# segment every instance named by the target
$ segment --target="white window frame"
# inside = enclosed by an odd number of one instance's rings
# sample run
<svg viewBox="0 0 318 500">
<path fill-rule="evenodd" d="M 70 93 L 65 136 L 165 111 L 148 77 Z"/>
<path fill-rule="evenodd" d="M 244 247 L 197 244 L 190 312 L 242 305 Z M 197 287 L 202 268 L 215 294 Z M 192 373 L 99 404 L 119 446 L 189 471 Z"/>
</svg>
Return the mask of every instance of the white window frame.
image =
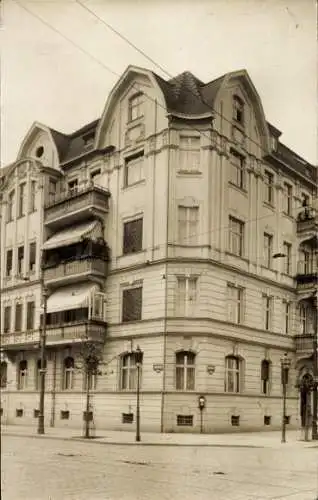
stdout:
<svg viewBox="0 0 318 500">
<path fill-rule="evenodd" d="M 144 115 L 144 111 L 145 97 L 143 93 L 142 92 L 138 92 L 130 97 L 128 101 L 128 121 L 131 122 L 138 119 L 143 117 Z"/>
<path fill-rule="evenodd" d="M 299 321 L 300 331 L 301 335 L 304 335 L 308 333 L 309 321 L 309 309 L 307 305 L 305 304 L 299 304 Z"/>
<path fill-rule="evenodd" d="M 195 136 L 183 134 L 180 134 L 179 139 L 179 171 L 184 172 L 190 172 L 195 173 L 201 171 L 201 140 L 200 136 Z"/>
<path fill-rule="evenodd" d="M 230 253 L 239 257 L 244 257 L 245 237 L 245 225 L 244 221 L 242 221 L 230 215 L 229 218 L 229 251 Z M 237 250 L 237 246 L 239 247 Z"/>
<path fill-rule="evenodd" d="M 125 161 L 124 170 L 124 188 L 143 182 L 145 180 L 144 165 L 145 161 L 144 150 L 137 152 L 133 155 L 127 156 L 124 161 Z"/>
<path fill-rule="evenodd" d="M 67 356 L 63 361 L 63 388 L 62 386 L 63 391 L 69 391 L 74 389 L 75 371 L 75 361 L 73 357 L 71 356 Z M 73 366 L 67 367 L 66 365 L 66 361 L 68 358 L 73 360 Z"/>
<path fill-rule="evenodd" d="M 224 389 L 226 393 L 235 394 L 240 393 L 242 389 L 242 378 L 243 364 L 241 358 L 233 355 L 230 355 L 225 357 L 225 382 L 224 380 L 225 385 Z M 232 379 L 232 381 L 229 380 Z"/>
<path fill-rule="evenodd" d="M 199 234 L 200 212 L 200 208 L 198 205 L 192 206 L 187 206 L 180 204 L 178 207 L 178 242 L 180 246 L 197 246 L 199 243 Z"/>
<path fill-rule="evenodd" d="M 23 182 L 19 184 L 18 189 L 18 217 L 22 217 L 25 216 L 26 212 L 26 182 Z"/>
<path fill-rule="evenodd" d="M 136 391 L 137 387 L 137 369 L 136 358 L 134 353 L 125 353 L 121 356 L 120 363 L 120 391 Z M 141 388 L 142 373 L 142 369 L 143 361 L 139 367 L 140 373 L 140 386 Z M 125 360 L 127 360 L 127 365 L 124 364 Z"/>
<path fill-rule="evenodd" d="M 195 312 L 197 303 L 198 285 L 198 276 L 177 276 L 176 306 L 176 315 L 181 317 L 185 317 L 192 316 Z"/>
<path fill-rule="evenodd" d="M 263 234 L 264 254 L 264 266 L 268 269 L 272 269 L 273 257 L 273 235 L 269 233 L 265 232 Z"/>
<path fill-rule="evenodd" d="M 18 369 L 18 390 L 23 390 L 27 389 L 28 383 L 28 363 L 26 360 L 22 360 L 19 362 Z M 26 363 L 26 368 L 22 369 L 21 368 L 21 363 Z"/>
<path fill-rule="evenodd" d="M 177 391 L 195 391 L 196 361 L 196 354 L 192 351 L 180 351 L 175 353 L 175 387 Z M 180 379 L 179 374 L 181 371 L 182 373 L 181 379 L 183 383 L 181 388 L 178 383 Z M 178 356 L 183 355 L 182 362 L 178 362 Z"/>
<path fill-rule="evenodd" d="M 242 324 L 243 322 L 244 293 L 244 289 L 242 287 L 229 283 L 227 285 L 227 296 L 228 318 L 228 322 L 236 324 Z"/>
<path fill-rule="evenodd" d="M 230 159 L 229 164 L 230 168 L 229 177 L 229 183 L 241 189 L 245 189 L 246 166 L 245 157 L 238 152 L 234 149 L 231 149 L 230 154 Z"/>
<path fill-rule="evenodd" d="M 262 299 L 263 300 L 262 309 L 264 314 L 263 321 L 263 329 L 267 331 L 271 331 L 272 327 L 273 317 L 273 297 L 269 295 L 263 294 Z"/>
<path fill-rule="evenodd" d="M 293 186 L 287 182 L 284 182 L 283 187 L 283 211 L 285 215 L 292 216 L 293 204 Z"/>
<path fill-rule="evenodd" d="M 284 315 L 284 329 L 283 333 L 286 334 L 288 334 L 289 333 L 291 328 L 292 308 L 292 304 L 290 301 L 286 300 L 283 301 Z"/>
</svg>

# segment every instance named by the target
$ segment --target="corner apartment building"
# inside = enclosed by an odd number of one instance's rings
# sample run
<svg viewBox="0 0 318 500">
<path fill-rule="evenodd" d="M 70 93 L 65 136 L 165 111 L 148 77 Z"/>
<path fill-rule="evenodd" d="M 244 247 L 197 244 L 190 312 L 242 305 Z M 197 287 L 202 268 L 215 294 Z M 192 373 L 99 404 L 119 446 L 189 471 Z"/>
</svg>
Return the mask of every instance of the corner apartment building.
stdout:
<svg viewBox="0 0 318 500">
<path fill-rule="evenodd" d="M 317 217 L 313 208 L 317 184 L 317 169 L 281 143 L 281 132 L 267 121 L 260 98 L 246 70 L 233 72 L 205 84 L 187 71 L 168 81 L 145 69 L 129 66 L 109 95 L 101 118 L 68 136 L 36 122 L 23 141 L 16 161 L 1 171 L 1 410 L 3 422 L 36 426 L 39 400 L 39 343 L 45 290 L 47 309 L 46 326 L 47 350 L 45 412 L 46 426 L 82 427 L 85 407 L 85 382 L 79 363 L 82 346 L 88 342 L 102 345 L 103 359 L 99 372 L 91 382 L 91 401 L 95 428 L 133 430 L 136 413 L 136 363 L 134 351 L 138 345 L 143 352 L 141 383 L 141 431 L 195 432 L 200 430 L 199 396 L 205 396 L 206 405 L 203 414 L 203 432 L 275 428 L 281 425 L 281 357 L 287 352 L 291 362 L 287 393 L 287 413 L 290 426 L 300 426 L 304 400 L 308 406 L 311 396 L 302 381 L 313 377 L 313 341 L 315 330 L 317 270 Z"/>
</svg>

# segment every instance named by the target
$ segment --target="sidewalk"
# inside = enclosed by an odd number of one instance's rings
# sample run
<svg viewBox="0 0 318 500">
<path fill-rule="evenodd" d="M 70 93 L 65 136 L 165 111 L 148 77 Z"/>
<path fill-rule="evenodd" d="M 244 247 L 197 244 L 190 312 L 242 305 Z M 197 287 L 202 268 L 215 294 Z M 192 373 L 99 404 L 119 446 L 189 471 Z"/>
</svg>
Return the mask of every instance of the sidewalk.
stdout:
<svg viewBox="0 0 318 500">
<path fill-rule="evenodd" d="M 54 439 L 78 441 L 93 443 L 113 445 L 135 445 L 139 446 L 143 445 L 154 446 L 194 446 L 227 447 L 283 448 L 298 447 L 305 448 L 318 447 L 318 441 L 302 442 L 300 431 L 291 430 L 287 432 L 286 439 L 287 443 L 281 443 L 281 431 L 265 432 L 235 433 L 223 434 L 166 434 L 141 432 L 141 443 L 135 443 L 135 433 L 128 431 L 112 431 L 100 430 L 92 431 L 93 439 L 86 439 L 82 437 L 83 431 L 80 429 L 52 428 L 48 426 L 45 430 L 45 435 L 38 435 L 35 427 L 8 425 L 1 425 L 1 434 L 8 436 L 17 436 L 44 439 Z"/>
</svg>

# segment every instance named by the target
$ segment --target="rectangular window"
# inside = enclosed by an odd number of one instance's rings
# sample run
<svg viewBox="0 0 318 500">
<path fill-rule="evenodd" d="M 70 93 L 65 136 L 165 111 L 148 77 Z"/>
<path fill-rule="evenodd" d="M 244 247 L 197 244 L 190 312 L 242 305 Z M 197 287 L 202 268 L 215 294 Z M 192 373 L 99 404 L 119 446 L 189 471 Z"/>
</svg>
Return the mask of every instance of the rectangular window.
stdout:
<svg viewBox="0 0 318 500">
<path fill-rule="evenodd" d="M 263 243 L 264 253 L 264 266 L 269 269 L 273 268 L 272 267 L 273 246 L 273 236 L 267 233 L 264 233 L 264 239 Z"/>
<path fill-rule="evenodd" d="M 77 193 L 78 187 L 78 179 L 75 179 L 68 182 L 68 190 L 71 195 L 73 195 Z"/>
<path fill-rule="evenodd" d="M 14 212 L 14 206 L 15 192 L 14 190 L 10 192 L 8 196 L 7 215 L 7 222 L 9 222 L 13 220 Z"/>
<path fill-rule="evenodd" d="M 303 250 L 299 251 L 299 260 L 297 266 L 297 273 L 306 275 L 312 273 L 313 271 L 313 261 L 311 256 L 311 252 L 307 250 Z"/>
<path fill-rule="evenodd" d="M 141 320 L 142 316 L 142 286 L 123 290 L 122 303 L 122 322 L 125 322 Z"/>
<path fill-rule="evenodd" d="M 143 240 L 143 217 L 124 223 L 123 238 L 123 255 L 138 252 L 142 250 Z"/>
<path fill-rule="evenodd" d="M 267 360 L 263 360 L 261 364 L 261 391 L 263 395 L 269 394 L 270 384 L 270 362 Z"/>
<path fill-rule="evenodd" d="M 13 262 L 13 250 L 11 249 L 9 250 L 7 250 L 6 257 L 6 277 L 10 277 L 12 276 Z"/>
<path fill-rule="evenodd" d="M 177 277 L 177 286 L 176 309 L 176 315 L 184 317 L 185 316 L 190 316 L 195 313 L 195 308 L 197 301 L 197 277 Z"/>
<path fill-rule="evenodd" d="M 264 425 L 271 425 L 271 416 L 264 416 Z"/>
<path fill-rule="evenodd" d="M 145 179 L 144 172 L 144 151 L 140 151 L 140 152 L 125 159 L 124 183 L 124 188 L 137 183 Z"/>
<path fill-rule="evenodd" d="M 35 242 L 31 242 L 29 246 L 29 271 L 30 273 L 34 273 L 35 272 L 36 260 L 36 244 Z"/>
<path fill-rule="evenodd" d="M 178 206 L 178 239 L 180 245 L 198 245 L 199 225 L 199 207 L 190 207 Z"/>
<path fill-rule="evenodd" d="M 129 114 L 128 118 L 130 122 L 137 119 L 143 116 L 144 114 L 144 96 L 142 93 L 138 93 L 130 98 L 129 101 Z"/>
<path fill-rule="evenodd" d="M 284 333 L 287 334 L 288 334 L 290 330 L 291 314 L 291 303 L 287 301 L 285 301 L 283 302 L 284 314 Z"/>
<path fill-rule="evenodd" d="M 263 327 L 266 331 L 271 330 L 272 322 L 272 312 L 273 300 L 271 296 L 263 295 L 263 312 L 264 314 Z"/>
<path fill-rule="evenodd" d="M 177 426 L 185 426 L 192 427 L 193 425 L 193 416 L 191 415 L 177 415 Z"/>
<path fill-rule="evenodd" d="M 123 413 L 122 416 L 122 423 L 127 424 L 132 424 L 134 419 L 134 417 L 133 413 Z"/>
<path fill-rule="evenodd" d="M 7 333 L 11 331 L 11 306 L 6 306 L 4 309 L 4 333 Z"/>
<path fill-rule="evenodd" d="M 243 289 L 235 286 L 231 284 L 227 284 L 227 296 L 228 314 L 228 318 L 229 322 L 238 324 L 242 323 L 243 311 Z"/>
<path fill-rule="evenodd" d="M 21 217 L 25 215 L 25 191 L 26 183 L 23 183 L 19 185 L 19 201 L 18 216 Z"/>
<path fill-rule="evenodd" d="M 16 304 L 15 313 L 15 331 L 17 332 L 21 331 L 22 327 L 22 304 L 18 303 L 20 304 Z"/>
<path fill-rule="evenodd" d="M 17 272 L 18 276 L 22 276 L 24 272 L 24 246 L 20 246 L 22 247 L 18 247 L 18 261 Z"/>
<path fill-rule="evenodd" d="M 229 251 L 233 254 L 239 256 L 243 256 L 244 250 L 244 222 L 241 221 L 235 218 L 230 216 L 229 219 Z"/>
<path fill-rule="evenodd" d="M 32 330 L 34 329 L 35 311 L 35 302 L 33 301 L 29 302 L 27 302 L 27 330 Z"/>
<path fill-rule="evenodd" d="M 292 191 L 292 187 L 290 184 L 286 183 L 284 183 L 283 190 L 284 188 L 283 194 L 284 198 L 283 199 L 283 210 L 285 214 L 291 216 L 292 214 L 292 195 L 293 195 Z"/>
<path fill-rule="evenodd" d="M 269 204 L 272 205 L 274 204 L 274 176 L 271 172 L 267 171 L 264 172 L 265 193 L 265 197 L 264 201 Z"/>
<path fill-rule="evenodd" d="M 245 187 L 245 158 L 235 150 L 230 151 L 231 156 L 230 161 L 230 169 L 229 182 L 242 189 Z"/>
<path fill-rule="evenodd" d="M 50 200 L 55 198 L 57 184 L 56 180 L 52 179 L 50 179 L 49 182 L 49 187 L 48 192 Z"/>
<path fill-rule="evenodd" d="M 29 208 L 30 212 L 34 212 L 36 208 L 36 181 L 31 181 L 30 190 L 30 206 Z"/>
<path fill-rule="evenodd" d="M 68 420 L 70 417 L 70 412 L 67 410 L 61 410 L 60 415 L 60 419 L 63 420 Z"/>
<path fill-rule="evenodd" d="M 285 257 L 283 258 L 284 264 L 284 273 L 288 275 L 292 274 L 291 273 L 291 260 L 292 250 L 292 246 L 290 243 L 286 242 L 284 242 L 283 245 L 283 253 Z"/>
<path fill-rule="evenodd" d="M 234 426 L 239 426 L 240 424 L 240 416 L 232 415 L 231 418 L 231 425 Z"/>
<path fill-rule="evenodd" d="M 200 137 L 186 136 L 180 136 L 179 155 L 179 169 L 182 171 L 196 172 L 200 171 Z"/>
<path fill-rule="evenodd" d="M 302 305 L 299 306 L 299 316 L 300 330 L 300 334 L 304 334 L 308 333 L 308 319 L 309 315 L 308 312 L 308 308 L 307 306 L 302 304 Z"/>
<path fill-rule="evenodd" d="M 233 120 L 238 123 L 242 125 L 244 125 L 244 103 L 242 99 L 238 96 L 233 96 Z"/>
</svg>

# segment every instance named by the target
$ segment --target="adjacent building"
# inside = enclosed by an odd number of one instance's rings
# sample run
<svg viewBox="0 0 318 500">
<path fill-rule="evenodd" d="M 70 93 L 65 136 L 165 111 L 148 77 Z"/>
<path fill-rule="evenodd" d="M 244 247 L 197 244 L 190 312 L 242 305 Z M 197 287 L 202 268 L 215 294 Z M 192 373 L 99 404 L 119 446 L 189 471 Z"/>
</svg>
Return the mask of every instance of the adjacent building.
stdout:
<svg viewBox="0 0 318 500">
<path fill-rule="evenodd" d="M 90 379 L 91 407 L 95 428 L 133 430 L 136 416 L 136 346 L 143 351 L 141 375 L 141 431 L 195 432 L 200 430 L 199 396 L 204 396 L 203 432 L 278 428 L 281 424 L 281 358 L 286 352 L 291 361 L 287 392 L 287 419 L 290 426 L 301 426 L 301 415 L 312 399 L 304 380 L 313 379 L 313 341 L 317 326 L 317 217 L 314 209 L 317 185 L 317 169 L 281 143 L 281 132 L 267 121 L 260 98 L 246 70 L 230 73 L 205 84 L 187 71 L 167 82 L 150 70 L 129 66 L 109 95 L 101 118 L 68 135 L 35 122 L 22 143 L 15 163 L 1 169 L 1 412 L 4 423 L 36 425 L 39 400 L 40 357 L 39 344 L 45 304 L 46 308 L 46 426 L 82 427 L 85 407 L 85 379 L 80 361 L 84 344 L 100 345 L 103 355 L 97 374 Z"/>
</svg>

